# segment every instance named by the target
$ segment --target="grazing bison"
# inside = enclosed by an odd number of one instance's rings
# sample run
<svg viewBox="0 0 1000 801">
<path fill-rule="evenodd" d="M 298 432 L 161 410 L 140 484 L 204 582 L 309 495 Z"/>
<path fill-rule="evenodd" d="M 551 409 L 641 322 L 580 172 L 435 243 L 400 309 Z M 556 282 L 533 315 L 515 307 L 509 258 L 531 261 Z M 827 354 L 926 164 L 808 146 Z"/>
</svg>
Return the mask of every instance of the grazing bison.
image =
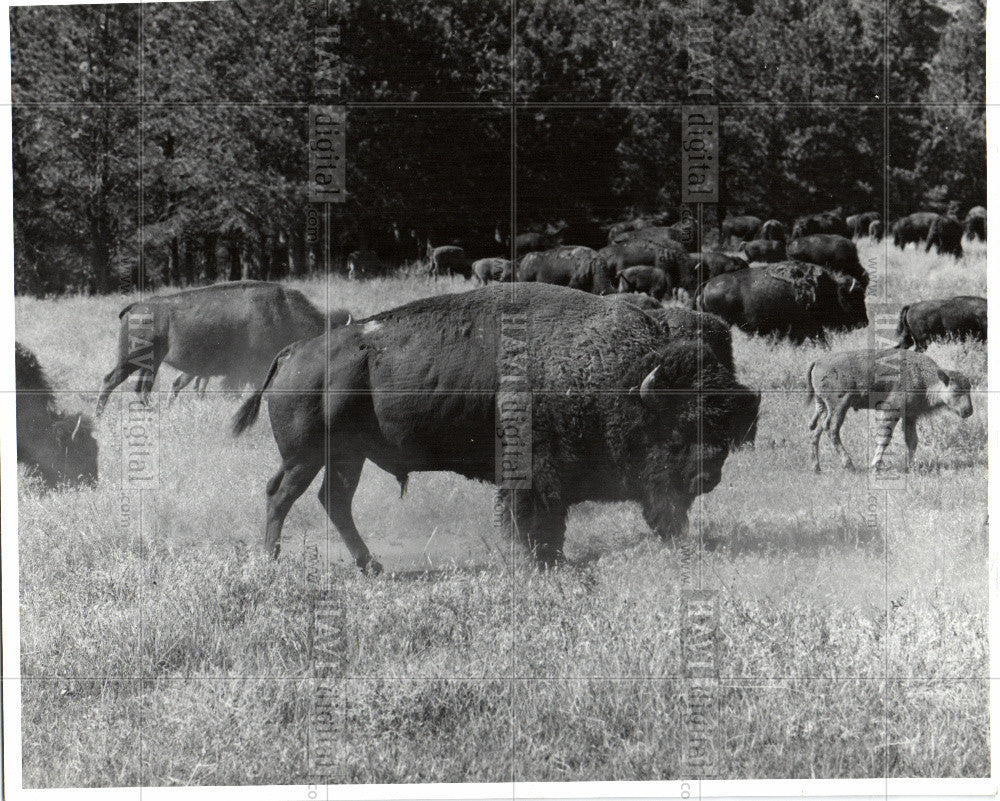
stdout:
<svg viewBox="0 0 1000 801">
<path fill-rule="evenodd" d="M 664 271 L 668 278 L 670 290 L 687 285 L 692 279 L 693 273 L 689 255 L 682 244 L 671 239 L 664 243 L 639 239 L 632 239 L 606 246 L 599 251 L 599 255 L 606 261 L 613 275 L 619 275 L 628 267 L 640 265 L 653 265 Z"/>
<path fill-rule="evenodd" d="M 275 283 L 240 281 L 184 291 L 128 305 L 120 313 L 120 328 L 117 364 L 104 378 L 97 404 L 97 415 L 101 414 L 112 391 L 135 371 L 140 371 L 136 392 L 147 403 L 160 364 L 164 362 L 185 373 L 200 376 L 225 376 L 235 385 L 258 384 L 276 353 L 291 342 L 320 335 L 328 323 L 332 327 L 349 323 L 351 314 L 344 310 L 334 310 L 327 318 L 298 291 Z"/>
<path fill-rule="evenodd" d="M 865 289 L 857 280 L 815 265 L 790 261 L 779 264 L 755 267 L 715 277 L 701 287 L 695 299 L 696 310 L 711 312 L 748 333 L 786 337 L 797 345 L 807 339 L 825 340 L 825 329 L 843 330 L 867 326 L 868 321 L 865 305 Z"/>
<path fill-rule="evenodd" d="M 651 296 L 660 302 L 671 290 L 669 279 L 666 273 L 661 268 L 645 265 L 639 265 L 627 268 L 619 274 L 618 292 L 622 294 L 627 293 L 644 293 Z"/>
<path fill-rule="evenodd" d="M 793 239 L 814 234 L 834 234 L 846 237 L 851 235 L 843 216 L 836 210 L 798 217 L 793 226 L 792 235 Z"/>
<path fill-rule="evenodd" d="M 96 484 L 98 477 L 98 445 L 93 435 L 91 420 L 81 413 L 67 414 L 58 409 L 52 389 L 42 368 L 34 354 L 21 344 L 15 342 L 16 424 L 17 460 L 39 475 L 46 486 L 52 488 L 62 485 Z"/>
<path fill-rule="evenodd" d="M 472 278 L 472 263 L 463 248 L 455 245 L 447 245 L 430 248 L 430 255 L 429 274 L 436 279 L 441 274 L 449 276 L 459 275 L 467 279 Z"/>
<path fill-rule="evenodd" d="M 924 351 L 931 341 L 953 337 L 963 339 L 973 339 L 985 342 L 987 338 L 987 302 L 985 298 L 974 296 L 958 296 L 947 299 L 922 301 L 905 306 L 901 310 L 896 332 L 901 337 L 897 347 L 907 348 L 913 345 L 916 351 Z"/>
<path fill-rule="evenodd" d="M 975 206 L 969 210 L 964 221 L 964 225 L 965 235 L 971 239 L 976 239 L 982 241 L 986 241 L 986 209 L 982 206 Z"/>
<path fill-rule="evenodd" d="M 739 384 L 708 348 L 693 341 L 665 342 L 660 325 L 637 307 L 554 286 L 517 284 L 419 300 L 315 339 L 292 345 L 275 358 L 263 387 L 241 407 L 233 424 L 237 435 L 253 423 L 266 392 L 272 431 L 283 459 L 280 470 L 267 484 L 266 550 L 277 556 L 284 516 L 320 470 L 326 468 L 319 497 L 358 566 L 376 572 L 382 569 L 360 537 L 351 513 L 352 500 L 366 458 L 391 474 L 404 486 L 410 472 L 447 470 L 476 480 L 500 483 L 504 525 L 546 566 L 561 561 L 568 508 L 583 501 L 638 501 L 651 528 L 664 539 L 685 534 L 689 507 L 696 496 L 717 486 L 732 439 L 756 417 L 760 397 Z M 520 477 L 512 454 L 521 447 L 517 424 L 531 416 L 530 486 L 509 486 Z M 524 371 L 524 395 L 500 392 L 500 379 L 507 361 Z M 506 448 L 497 450 L 498 424 L 506 416 L 512 423 L 500 431 Z M 516 328 L 510 321 L 522 321 L 510 343 L 499 336 Z M 530 396 L 530 407 L 518 405 Z"/>
<path fill-rule="evenodd" d="M 721 224 L 722 242 L 741 241 L 747 241 L 755 238 L 762 225 L 763 221 L 758 217 L 751 215 L 743 215 L 739 216 L 727 216 Z"/>
<path fill-rule="evenodd" d="M 876 220 L 871 222 L 868 231 L 868 235 L 877 242 L 881 242 L 884 235 L 884 226 L 882 220 Z"/>
<path fill-rule="evenodd" d="M 927 239 L 933 222 L 940 216 L 934 212 L 917 212 L 898 219 L 892 226 L 893 241 L 895 246 L 904 249 L 908 244 L 921 242 Z"/>
<path fill-rule="evenodd" d="M 875 211 L 871 211 L 853 215 L 847 217 L 845 222 L 850 232 L 850 236 L 855 239 L 858 239 L 869 234 L 871 223 L 881 220 L 881 215 Z"/>
<path fill-rule="evenodd" d="M 916 421 L 921 417 L 939 408 L 949 408 L 962 419 L 972 415 L 969 380 L 959 372 L 943 370 L 927 356 L 903 350 L 863 350 L 832 355 L 819 359 L 810 365 L 807 375 L 810 399 L 815 399 L 815 411 L 809 427 L 812 432 L 813 468 L 819 473 L 819 442 L 824 428 L 846 469 L 852 469 L 852 462 L 840 439 L 840 431 L 848 409 L 872 408 L 878 411 L 878 431 L 875 453 L 871 463 L 872 470 L 879 467 L 896 425 L 902 419 L 907 450 L 906 469 L 912 463 L 917 443 Z"/>
<path fill-rule="evenodd" d="M 771 219 L 762 224 L 756 236 L 746 241 L 752 241 L 753 239 L 778 241 L 783 243 L 787 241 L 787 230 L 785 225 L 777 219 Z"/>
<path fill-rule="evenodd" d="M 771 263 L 785 261 L 787 258 L 786 243 L 782 241 L 765 239 L 757 239 L 741 243 L 738 250 L 745 254 L 750 262 L 758 262 Z"/>
<path fill-rule="evenodd" d="M 835 234 L 815 234 L 795 239 L 787 245 L 787 254 L 790 259 L 819 265 L 854 278 L 867 287 L 869 280 L 868 272 L 860 265 L 856 245 L 849 239 Z"/>
<path fill-rule="evenodd" d="M 472 266 L 474 275 L 482 285 L 493 282 L 514 281 L 512 264 L 509 259 L 498 257 L 492 257 L 476 260 Z"/>
<path fill-rule="evenodd" d="M 595 294 L 609 294 L 615 291 L 614 281 L 615 275 L 610 265 L 593 249 L 581 246 L 563 246 L 546 251 L 527 254 L 522 258 L 517 270 L 518 281 L 555 284 L 583 290 Z"/>
<path fill-rule="evenodd" d="M 924 252 L 929 252 L 932 246 L 936 247 L 939 254 L 949 254 L 959 259 L 963 256 L 962 240 L 964 233 L 963 225 L 955 218 L 941 215 L 931 223 Z"/>
<path fill-rule="evenodd" d="M 351 279 L 357 279 L 367 276 L 380 276 L 385 272 L 385 268 L 379 256 L 373 250 L 360 250 L 351 252 L 347 258 L 348 276 Z"/>
</svg>

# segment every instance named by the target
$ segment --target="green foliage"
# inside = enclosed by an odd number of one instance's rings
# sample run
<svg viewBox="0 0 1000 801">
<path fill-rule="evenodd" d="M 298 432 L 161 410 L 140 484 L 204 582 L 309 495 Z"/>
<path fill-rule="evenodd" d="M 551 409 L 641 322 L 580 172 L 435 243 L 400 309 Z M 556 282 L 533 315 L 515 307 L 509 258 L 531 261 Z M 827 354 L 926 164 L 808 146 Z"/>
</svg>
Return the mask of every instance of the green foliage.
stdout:
<svg viewBox="0 0 1000 801">
<path fill-rule="evenodd" d="M 947 11 L 931 0 L 894 0 L 886 5 L 855 0 L 729 0 L 708 4 L 665 4 L 639 0 L 565 0 L 517 4 L 516 21 L 502 1 L 428 0 L 406 4 L 345 0 L 332 19 L 307 0 L 245 0 L 219 3 L 16 8 L 11 10 L 16 290 L 44 294 L 73 290 L 106 292 L 147 283 L 187 284 L 220 278 L 274 278 L 328 268 L 321 246 L 309 241 L 307 107 L 309 103 L 403 104 L 354 107 L 348 123 L 347 203 L 334 209 L 331 236 L 335 263 L 357 246 L 372 247 L 392 263 L 418 258 L 422 243 L 489 238 L 510 226 L 512 137 L 511 100 L 516 98 L 517 227 L 557 220 L 603 222 L 679 204 L 680 122 L 674 103 L 706 96 L 723 104 L 722 207 L 784 218 L 839 205 L 849 210 L 880 208 L 887 174 L 891 217 L 925 207 L 962 209 L 985 202 L 985 2 L 962 0 Z M 885 101 L 916 104 L 885 115 Z"/>
</svg>

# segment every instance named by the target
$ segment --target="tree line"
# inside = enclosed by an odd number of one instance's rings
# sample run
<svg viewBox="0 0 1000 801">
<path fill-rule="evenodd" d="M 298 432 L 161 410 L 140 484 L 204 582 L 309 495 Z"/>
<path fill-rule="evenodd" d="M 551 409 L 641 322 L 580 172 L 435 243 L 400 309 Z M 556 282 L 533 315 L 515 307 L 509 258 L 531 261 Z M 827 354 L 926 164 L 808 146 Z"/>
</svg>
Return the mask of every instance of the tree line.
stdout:
<svg viewBox="0 0 1000 801">
<path fill-rule="evenodd" d="M 224 278 L 277 278 L 339 267 L 348 250 L 370 247 L 391 264 L 418 259 L 428 243 L 464 242 L 474 251 L 500 251 L 515 222 L 518 232 L 565 220 L 568 232 L 589 230 L 628 216 L 678 207 L 680 200 L 680 110 L 696 72 L 721 107 L 721 210 L 785 218 L 841 205 L 848 211 L 880 209 L 892 217 L 925 208 L 941 211 L 985 203 L 985 1 L 967 0 L 945 7 L 925 0 L 740 0 L 666 4 L 652 0 L 549 0 L 511 4 L 497 0 L 421 0 L 405 4 L 344 0 L 326 6 L 313 0 L 231 0 L 217 3 L 21 7 L 11 8 L 15 278 L 19 293 L 110 292 L 145 285 L 187 285 Z M 324 210 L 308 200 L 308 104 L 347 104 L 347 201 Z"/>
</svg>

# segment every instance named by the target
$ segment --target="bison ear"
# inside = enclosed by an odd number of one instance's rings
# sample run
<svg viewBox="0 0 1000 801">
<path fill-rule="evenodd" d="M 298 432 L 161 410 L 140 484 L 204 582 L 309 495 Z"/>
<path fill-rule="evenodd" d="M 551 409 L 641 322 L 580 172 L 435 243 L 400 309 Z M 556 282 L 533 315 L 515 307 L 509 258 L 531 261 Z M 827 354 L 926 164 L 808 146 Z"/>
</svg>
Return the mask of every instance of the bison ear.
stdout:
<svg viewBox="0 0 1000 801">
<path fill-rule="evenodd" d="M 943 386 L 947 387 L 950 385 L 951 377 L 946 371 L 938 369 L 938 377 L 941 382 Z"/>
</svg>

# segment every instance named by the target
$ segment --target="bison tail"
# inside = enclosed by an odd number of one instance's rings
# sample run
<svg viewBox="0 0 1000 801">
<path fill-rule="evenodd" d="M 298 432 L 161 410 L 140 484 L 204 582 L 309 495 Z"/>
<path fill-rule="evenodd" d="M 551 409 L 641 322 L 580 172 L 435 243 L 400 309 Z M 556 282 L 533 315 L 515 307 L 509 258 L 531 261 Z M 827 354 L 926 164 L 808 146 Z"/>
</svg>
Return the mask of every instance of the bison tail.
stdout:
<svg viewBox="0 0 1000 801">
<path fill-rule="evenodd" d="M 909 305 L 904 305 L 900 312 L 896 330 L 896 335 L 901 335 L 905 332 L 907 327 L 906 318 L 909 309 Z"/>
<path fill-rule="evenodd" d="M 127 305 L 120 311 L 119 315 L 119 319 L 123 319 L 128 312 L 137 304 L 132 303 Z"/>
<path fill-rule="evenodd" d="M 258 416 L 263 395 L 274 376 L 282 359 L 290 352 L 292 346 L 288 346 L 278 353 L 273 360 L 263 383 L 241 406 L 234 417 L 233 428 L 233 436 L 238 437 L 253 424 Z"/>
</svg>

